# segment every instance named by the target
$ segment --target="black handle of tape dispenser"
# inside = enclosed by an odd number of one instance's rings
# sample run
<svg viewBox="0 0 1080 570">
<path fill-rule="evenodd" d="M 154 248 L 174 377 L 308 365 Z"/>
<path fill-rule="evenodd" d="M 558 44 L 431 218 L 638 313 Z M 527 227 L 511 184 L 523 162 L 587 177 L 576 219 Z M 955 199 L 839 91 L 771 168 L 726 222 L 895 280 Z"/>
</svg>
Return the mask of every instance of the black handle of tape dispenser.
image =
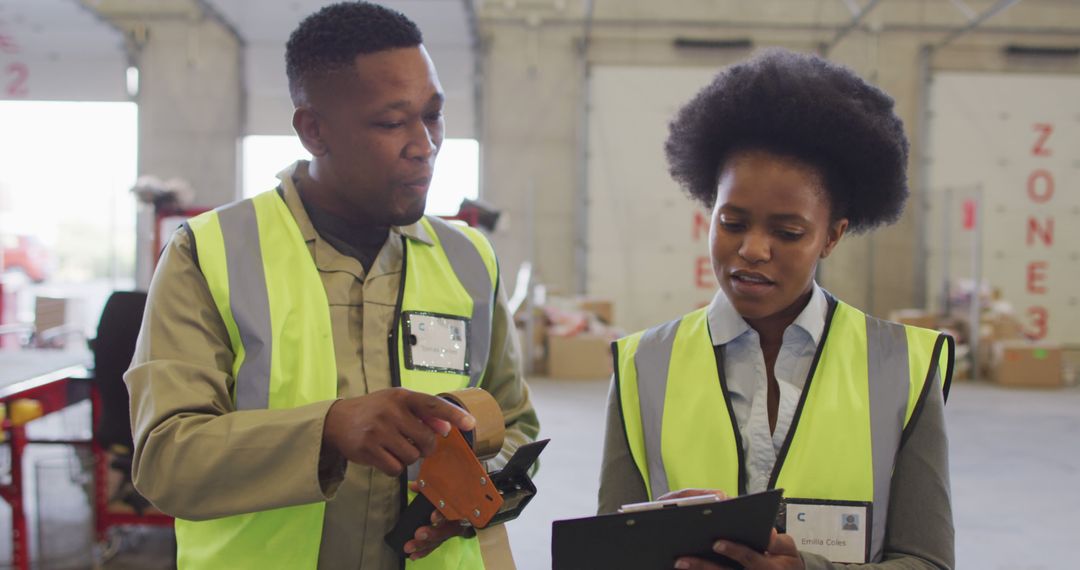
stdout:
<svg viewBox="0 0 1080 570">
<path fill-rule="evenodd" d="M 431 517 L 437 508 L 423 495 L 418 495 L 402 513 L 396 525 L 384 538 L 385 542 L 399 555 L 404 555 L 404 545 L 414 537 L 416 530 L 422 526 L 431 524 Z"/>
</svg>

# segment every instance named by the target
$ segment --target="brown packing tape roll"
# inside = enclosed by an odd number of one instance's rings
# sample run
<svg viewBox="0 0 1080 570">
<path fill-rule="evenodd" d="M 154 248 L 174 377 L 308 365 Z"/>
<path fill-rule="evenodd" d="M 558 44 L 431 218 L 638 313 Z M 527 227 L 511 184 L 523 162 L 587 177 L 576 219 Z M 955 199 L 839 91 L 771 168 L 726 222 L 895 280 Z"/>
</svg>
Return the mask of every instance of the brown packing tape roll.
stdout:
<svg viewBox="0 0 1080 570">
<path fill-rule="evenodd" d="M 505 436 L 505 429 L 504 418 L 500 407 L 492 395 L 480 388 L 469 388 L 462 390 L 440 394 L 440 396 L 446 398 L 467 411 L 476 419 L 476 426 L 473 432 L 473 449 L 479 460 L 485 460 L 497 455 L 502 448 Z"/>
</svg>

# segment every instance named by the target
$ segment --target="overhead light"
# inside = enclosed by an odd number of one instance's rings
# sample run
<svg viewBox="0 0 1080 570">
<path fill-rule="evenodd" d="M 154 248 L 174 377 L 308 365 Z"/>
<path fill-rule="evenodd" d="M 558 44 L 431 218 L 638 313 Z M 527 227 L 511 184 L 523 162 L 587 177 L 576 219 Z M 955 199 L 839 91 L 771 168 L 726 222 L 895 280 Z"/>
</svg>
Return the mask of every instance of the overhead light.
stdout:
<svg viewBox="0 0 1080 570">
<path fill-rule="evenodd" d="M 749 49 L 753 47 L 753 41 L 747 38 L 727 39 L 707 39 L 678 37 L 673 40 L 674 47 L 681 49 Z"/>
<path fill-rule="evenodd" d="M 139 69 L 135 66 L 129 66 L 126 70 L 126 87 L 128 96 L 134 98 L 138 96 L 140 86 L 139 81 Z"/>
<path fill-rule="evenodd" d="M 1075 57 L 1080 56 L 1080 46 L 1036 46 L 1013 44 L 1008 44 L 1003 49 L 1004 53 L 1009 56 L 1044 57 Z"/>
</svg>

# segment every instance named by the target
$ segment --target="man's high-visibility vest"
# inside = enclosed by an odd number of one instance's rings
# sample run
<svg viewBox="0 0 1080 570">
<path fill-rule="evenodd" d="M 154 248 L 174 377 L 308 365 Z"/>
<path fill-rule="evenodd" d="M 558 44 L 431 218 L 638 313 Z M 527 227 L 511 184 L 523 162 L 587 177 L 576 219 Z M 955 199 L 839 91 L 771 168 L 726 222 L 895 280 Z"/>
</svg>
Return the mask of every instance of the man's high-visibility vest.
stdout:
<svg viewBox="0 0 1080 570">
<path fill-rule="evenodd" d="M 275 190 L 203 214 L 189 221 L 201 270 L 228 331 L 235 357 L 232 372 L 235 382 L 232 396 L 237 410 L 292 408 L 337 397 L 337 375 L 328 301 L 320 276 L 294 217 Z M 405 237 L 402 282 L 390 346 L 393 385 L 431 394 L 477 386 L 483 375 L 489 353 L 492 315 L 498 271 L 494 252 L 486 239 L 477 231 L 425 216 L 421 221 L 435 245 L 414 242 Z M 180 569 L 241 568 L 315 568 L 318 562 L 325 505 L 321 502 L 202 521 L 176 520 L 178 563 Z M 454 328 L 467 340 L 462 361 L 446 367 L 409 359 L 404 331 L 411 317 Z M 452 538 L 423 560 L 406 562 L 408 569 L 483 569 L 478 539 Z"/>
<path fill-rule="evenodd" d="M 891 477 L 897 453 L 910 424 L 933 385 L 939 385 L 947 393 L 951 375 L 953 352 L 951 338 L 938 332 L 876 319 L 830 297 L 829 312 L 821 341 L 788 434 L 769 480 L 768 489 L 783 488 L 786 499 L 869 502 L 873 504 L 869 560 L 880 561 L 888 510 Z M 616 385 L 630 451 L 652 500 L 671 490 L 690 488 L 719 489 L 733 496 L 747 492 L 742 447 L 723 376 L 722 347 L 714 347 L 708 327 L 706 307 L 678 319 L 622 339 L 615 343 Z"/>
</svg>

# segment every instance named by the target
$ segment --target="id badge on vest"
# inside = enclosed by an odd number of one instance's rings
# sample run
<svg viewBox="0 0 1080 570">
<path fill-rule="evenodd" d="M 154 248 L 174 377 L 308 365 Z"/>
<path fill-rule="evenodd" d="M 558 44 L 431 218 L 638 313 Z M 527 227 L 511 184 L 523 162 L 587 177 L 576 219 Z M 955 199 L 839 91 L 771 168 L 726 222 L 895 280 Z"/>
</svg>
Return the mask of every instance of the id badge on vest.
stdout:
<svg viewBox="0 0 1080 570">
<path fill-rule="evenodd" d="M 470 320 L 464 317 L 420 312 L 403 312 L 404 354 L 405 364 L 408 369 L 461 374 L 469 375 L 469 347 L 468 343 Z"/>
<path fill-rule="evenodd" d="M 799 550 L 820 555 L 835 563 L 862 564 L 868 562 L 871 544 L 872 502 L 810 500 L 785 497 L 783 509 L 787 534 L 793 538 L 795 545 Z"/>
</svg>

